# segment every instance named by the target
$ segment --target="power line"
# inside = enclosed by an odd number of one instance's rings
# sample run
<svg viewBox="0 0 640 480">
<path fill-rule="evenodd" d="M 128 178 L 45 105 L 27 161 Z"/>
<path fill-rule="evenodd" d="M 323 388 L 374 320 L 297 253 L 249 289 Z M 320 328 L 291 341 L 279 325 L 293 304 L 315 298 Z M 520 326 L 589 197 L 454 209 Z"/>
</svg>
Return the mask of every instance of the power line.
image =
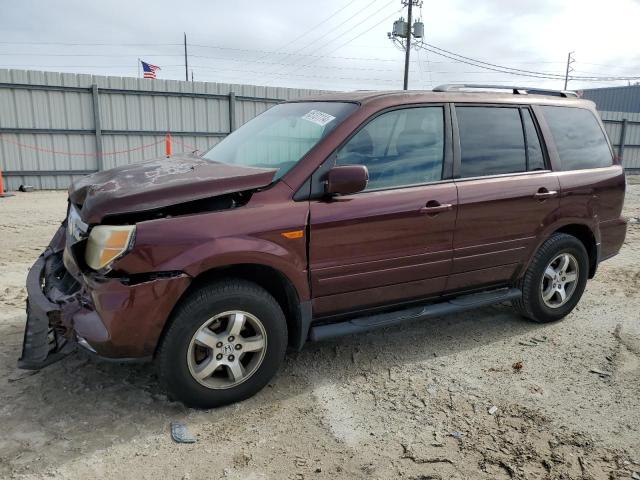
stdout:
<svg viewBox="0 0 640 480">
<path fill-rule="evenodd" d="M 30 45 L 45 46 L 49 45 L 72 46 L 181 46 L 183 43 L 83 43 L 48 42 L 14 42 L 0 41 L 0 44 L 5 45 Z"/>
<path fill-rule="evenodd" d="M 348 3 L 320 22 L 310 29 L 306 31 L 301 34 L 275 50 L 275 52 L 268 53 L 259 59 L 264 59 L 271 55 L 271 53 L 275 53 L 282 50 L 287 47 L 293 44 L 302 38 L 309 34 L 346 9 L 359 0 L 353 0 Z"/>
<path fill-rule="evenodd" d="M 369 78 L 355 77 L 346 77 L 326 76 L 322 76 L 307 74 L 297 74 L 291 73 L 286 75 L 288 76 L 308 78 L 337 79 L 346 80 L 373 81 L 376 81 L 388 83 L 395 81 L 392 79 Z M 228 69 L 209 66 L 205 66 L 193 65 L 194 68 L 199 68 L 212 70 L 219 71 L 242 72 L 256 74 L 263 74 L 268 72 L 252 70 L 240 69 Z"/>
<path fill-rule="evenodd" d="M 372 57 L 351 57 L 339 56 L 315 55 L 306 53 L 302 54 L 290 52 L 278 52 L 274 50 L 261 50 L 245 49 L 213 45 L 193 44 L 189 43 L 189 46 L 200 48 L 222 50 L 226 50 L 249 53 L 271 53 L 288 56 L 312 57 L 336 59 L 351 60 L 373 61 L 396 62 L 397 60 L 392 58 Z M 216 57 L 208 57 L 212 59 Z"/>
<path fill-rule="evenodd" d="M 504 70 L 511 70 L 524 73 L 529 73 L 533 75 L 545 76 L 549 79 L 558 78 L 565 78 L 565 75 L 557 74 L 550 72 L 542 72 L 519 69 L 499 65 L 467 57 L 429 44 L 423 41 L 423 44 L 440 51 L 445 52 L 470 61 L 482 64 L 500 68 Z M 620 76 L 606 75 L 601 77 L 593 76 L 583 76 L 569 75 L 567 79 L 572 80 L 599 81 L 622 80 L 634 80 L 640 78 L 640 76 Z M 509 73 L 505 71 L 504 73 Z"/>
<path fill-rule="evenodd" d="M 90 54 L 62 53 L 0 53 L 0 56 L 31 57 L 41 57 L 45 58 L 52 57 L 67 57 L 90 58 L 96 57 L 105 58 L 132 58 L 132 54 Z M 220 61 L 225 61 L 247 63 L 257 63 L 269 65 L 289 66 L 291 63 L 261 61 L 257 60 L 203 55 L 189 54 L 189 58 L 199 58 Z M 397 59 L 370 57 L 352 57 L 328 56 L 300 55 L 305 58 L 310 57 L 316 57 L 329 59 L 373 61 L 380 62 L 397 62 Z M 141 54 L 136 54 L 142 57 L 165 58 L 182 58 L 184 54 L 146 53 Z M 188 46 L 193 45 L 188 43 Z"/>
<path fill-rule="evenodd" d="M 358 11 L 319 37 L 303 46 L 292 52 L 293 54 L 298 53 L 326 37 L 331 33 L 335 31 L 342 26 L 360 14 L 360 12 Z M 348 33 L 348 29 L 347 31 L 334 37 L 320 46 L 321 47 L 316 47 L 314 51 L 316 52 L 323 48 L 327 45 L 338 39 Z M 371 15 L 363 20 L 364 22 L 373 15 L 377 14 L 379 12 L 395 1 L 396 0 L 392 0 L 386 4 Z M 380 0 L 374 0 L 368 5 L 370 6 L 379 1 Z M 287 54 L 284 58 L 286 58 L 291 54 Z M 299 61 L 304 59 L 303 56 Z M 295 65 L 296 60 L 295 62 L 291 65 Z"/>
<path fill-rule="evenodd" d="M 527 73 L 545 75 L 553 76 L 561 78 L 564 78 L 564 75 L 560 74 L 556 74 L 551 72 L 540 72 L 509 67 L 499 65 L 475 59 L 443 49 L 434 45 L 432 45 L 423 41 L 421 44 L 430 48 L 467 60 L 477 63 L 483 64 L 505 70 L 512 70 L 517 71 L 523 73 Z"/>
<path fill-rule="evenodd" d="M 547 72 L 539 72 L 512 68 L 478 60 L 445 50 L 438 47 L 428 48 L 432 46 L 424 42 L 420 42 L 419 47 L 425 50 L 455 61 L 492 71 L 525 77 L 556 80 L 560 79 L 564 79 L 564 75 Z M 637 80 L 640 76 L 606 76 L 600 77 L 578 76 L 574 75 L 567 77 L 571 80 L 598 81 Z"/>
<path fill-rule="evenodd" d="M 209 59 L 226 62 L 230 62 L 246 64 L 247 63 L 267 65 L 275 65 L 287 67 L 291 67 L 292 63 L 272 62 L 259 62 L 247 60 L 241 60 L 229 58 L 193 55 L 189 55 L 189 59 Z M 395 72 L 395 69 L 387 68 L 379 68 L 352 66 L 342 66 L 330 65 L 322 68 L 333 70 L 350 70 L 363 71 L 386 72 Z M 93 65 L 45 65 L 33 63 L 27 64 L 10 64 L 5 66 L 21 66 L 38 67 L 40 66 L 49 68 L 62 67 L 74 67 L 95 66 Z M 315 68 L 312 65 L 303 65 L 295 67 L 300 69 Z M 128 65 L 107 65 L 104 67 L 130 66 Z M 173 64 L 163 64 L 162 68 L 176 65 Z M 411 61 L 412 65 L 418 65 L 418 61 Z M 263 73 L 270 73 L 270 70 L 262 70 Z M 177 55 L 174 57 L 181 57 L 184 55 Z"/>
<path fill-rule="evenodd" d="M 12 56 L 21 57 L 25 56 L 42 57 L 104 57 L 131 58 L 132 54 L 79 54 L 71 53 L 73 54 L 66 53 L 62 54 L 58 53 L 0 53 L 0 56 Z M 141 54 L 142 56 L 169 57 L 182 57 L 184 54 L 156 54 L 148 53 L 146 54 Z"/>
<path fill-rule="evenodd" d="M 399 11 L 395 11 L 381 20 L 360 33 L 354 37 L 348 40 L 332 50 L 325 55 L 321 55 L 316 57 L 316 59 L 303 65 L 298 66 L 294 65 L 297 68 L 304 68 L 310 66 L 318 61 L 323 58 L 328 58 L 328 55 L 336 51 L 355 40 L 363 35 L 367 33 L 385 21 L 392 16 L 397 14 Z M 364 19 L 363 22 L 370 18 L 374 15 L 378 13 L 392 3 L 393 1 L 387 4 L 383 7 Z M 332 42 L 327 42 L 321 46 L 316 49 L 317 51 Z M 287 75 L 287 72 L 284 72 L 275 74 L 279 77 L 283 75 Z M 346 32 L 336 38 L 336 39 L 342 36 L 349 32 Z"/>
<path fill-rule="evenodd" d="M 346 19 L 329 30 L 319 37 L 303 46 L 293 51 L 292 53 L 296 53 L 303 50 L 326 37 L 331 33 L 335 31 L 348 22 L 362 13 L 359 11 Z M 386 4 L 373 14 L 377 13 L 395 1 L 396 0 L 392 0 Z M 330 43 L 334 41 L 338 38 L 346 33 L 345 32 L 333 38 L 327 43 Z M 376 3 L 381 0 L 373 0 L 369 5 L 369 7 Z M 323 47 L 319 47 L 314 50 L 316 51 Z M 363 21 L 367 20 L 365 18 Z"/>
<path fill-rule="evenodd" d="M 197 49 L 214 49 L 223 51 L 242 52 L 255 55 L 261 53 L 266 54 L 262 58 L 272 55 L 282 56 L 283 60 L 289 57 L 296 57 L 292 62 L 251 60 L 237 55 L 233 58 L 203 55 L 191 55 L 191 57 L 221 61 L 249 63 L 283 67 L 290 72 L 296 69 L 306 69 L 324 59 L 333 59 L 369 62 L 391 62 L 398 63 L 397 59 L 374 57 L 336 56 L 330 54 L 351 43 L 398 12 L 394 12 L 379 22 L 372 25 L 324 54 L 317 54 L 321 50 L 354 31 L 350 29 L 320 44 L 308 53 L 299 53 L 310 47 L 352 19 L 353 15 L 306 45 L 294 51 L 260 50 L 236 48 L 216 45 L 187 44 Z M 425 42 L 421 42 L 415 46 L 425 52 L 429 74 L 461 74 L 503 74 L 514 75 L 542 80 L 554 80 L 565 79 L 563 74 L 546 71 L 538 71 L 497 64 L 459 54 Z M 568 76 L 568 80 L 590 82 L 608 82 L 640 80 L 640 75 L 614 75 L 603 72 L 576 71 Z M 79 47 L 100 46 L 183 46 L 183 43 L 73 43 L 51 42 L 0 42 L 0 45 L 58 45 Z M 1 52 L 0 56 L 51 57 L 74 57 L 129 58 L 130 55 L 119 54 L 79 53 L 11 53 Z M 64 65 L 10 64 L 3 67 L 70 68 L 85 68 L 89 69 L 102 68 L 127 68 L 131 65 Z M 431 65 L 435 64 L 465 64 L 481 70 L 475 71 L 433 71 Z M 286 71 L 278 72 L 268 69 L 262 70 L 235 70 L 273 76 L 272 80 L 288 75 L 304 77 L 306 75 L 292 75 Z M 394 70 L 351 66 L 326 66 L 332 70 L 344 70 L 385 72 Z M 306 32 L 296 38 L 302 38 L 336 16 L 357 0 L 349 3 Z M 182 57 L 183 54 L 157 53 L 144 55 L 149 57 L 172 58 Z M 430 62 L 428 53 L 433 53 L 450 61 Z M 393 2 L 389 2 L 365 18 L 360 24 L 375 16 Z M 562 62 L 515 62 L 535 64 L 558 64 Z M 613 65 L 584 62 L 576 62 L 577 64 L 609 66 Z M 355 77 L 330 77 L 339 79 L 362 80 Z M 420 70 L 423 64 L 418 56 L 417 65 Z M 170 68 L 180 65 L 167 64 L 163 66 Z M 374 81 L 388 81 L 385 79 L 366 79 Z M 617 69 L 630 69 L 617 65 Z M 308 75 L 309 78 L 319 78 L 314 75 Z"/>
<path fill-rule="evenodd" d="M 295 66 L 298 68 L 309 68 L 306 66 L 296 66 L 291 63 L 275 62 L 268 62 L 247 60 L 229 59 L 228 58 L 212 57 L 194 55 L 190 55 L 191 58 L 197 58 L 219 60 L 234 62 L 257 64 L 272 65 L 283 66 L 288 67 Z M 348 69 L 359 70 L 372 71 L 389 72 L 396 71 L 393 69 L 385 69 L 365 67 L 351 66 L 345 67 L 341 67 L 333 65 L 325 68 L 336 69 Z"/>
<path fill-rule="evenodd" d="M 423 49 L 427 51 L 443 57 L 448 58 L 455 61 L 476 67 L 501 73 L 506 73 L 519 76 L 538 78 L 547 79 L 558 79 L 557 77 L 553 77 L 547 76 L 522 73 L 511 71 L 506 70 L 501 68 L 496 68 L 475 63 L 448 55 L 429 48 L 420 43 L 418 46 Z"/>
<path fill-rule="evenodd" d="M 352 32 L 350 29 L 344 32 L 326 42 L 320 46 L 315 48 L 314 52 L 317 52 L 323 48 L 331 43 Z M 396 0 L 392 0 L 380 8 L 361 20 L 359 23 L 360 25 L 375 16 L 386 8 Z M 369 29 L 345 43 L 349 43 L 363 34 L 369 31 Z M 388 17 L 385 17 L 382 21 L 374 25 L 372 28 L 378 25 Z M 397 12 L 393 12 L 392 15 L 393 15 Z M 336 51 L 337 49 L 332 50 Z"/>
<path fill-rule="evenodd" d="M 5 65 L 0 65 L 0 67 L 5 68 L 19 67 L 42 68 L 129 68 L 129 67 L 133 68 L 131 64 L 107 65 L 53 65 L 31 64 L 3 64 Z M 184 64 L 168 64 L 162 66 L 163 70 L 166 67 L 178 67 L 176 66 L 184 67 Z"/>
</svg>

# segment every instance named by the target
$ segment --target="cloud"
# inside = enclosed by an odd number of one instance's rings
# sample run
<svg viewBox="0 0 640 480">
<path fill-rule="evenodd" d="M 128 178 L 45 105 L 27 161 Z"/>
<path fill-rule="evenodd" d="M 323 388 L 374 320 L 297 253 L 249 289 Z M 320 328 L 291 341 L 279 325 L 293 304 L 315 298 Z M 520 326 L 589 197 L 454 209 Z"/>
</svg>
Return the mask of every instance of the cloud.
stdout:
<svg viewBox="0 0 640 480">
<path fill-rule="evenodd" d="M 235 2 L 196 0 L 178 3 L 163 0 L 91 2 L 77 0 L 5 2 L 0 17 L 0 30 L 3 34 L 0 45 L 0 66 L 111 75 L 137 76 L 137 58 L 141 57 L 162 67 L 160 78 L 183 79 L 182 34 L 187 32 L 191 57 L 189 62 L 197 80 L 335 89 L 401 88 L 404 55 L 385 37 L 401 6 L 399 0 L 329 0 L 322 2 L 276 0 Z M 457 0 L 425 4 L 415 15 L 423 18 L 427 42 L 464 55 L 518 68 L 563 74 L 567 51 L 575 51 L 576 75 L 593 73 L 611 75 L 640 74 L 640 57 L 636 52 L 635 34 L 640 5 L 632 0 L 611 0 L 607 2 L 568 0 L 561 3 L 549 0 Z M 440 83 L 507 83 L 561 87 L 563 82 L 556 80 L 540 80 L 488 71 L 455 62 L 432 53 L 412 51 L 411 84 L 415 88 L 427 88 Z M 594 84 L 574 81 L 569 85 L 581 89 Z M 40 42 L 44 45 L 17 45 L 11 42 Z M 333 18 L 304 35 L 332 14 Z"/>
</svg>

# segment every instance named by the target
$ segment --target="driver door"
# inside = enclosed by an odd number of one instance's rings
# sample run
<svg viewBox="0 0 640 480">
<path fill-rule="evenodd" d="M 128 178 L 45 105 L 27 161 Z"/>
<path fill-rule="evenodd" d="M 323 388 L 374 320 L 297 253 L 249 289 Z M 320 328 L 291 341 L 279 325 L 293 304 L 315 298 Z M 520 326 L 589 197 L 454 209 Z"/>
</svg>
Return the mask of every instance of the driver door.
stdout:
<svg viewBox="0 0 640 480">
<path fill-rule="evenodd" d="M 457 207 L 457 192 L 455 184 L 448 177 L 451 153 L 448 131 L 449 117 L 445 105 L 397 109 L 385 112 L 373 118 L 337 151 L 335 161 L 337 165 L 363 164 L 369 169 L 370 180 L 366 190 L 355 194 L 312 200 L 310 206 L 310 245 L 309 258 L 314 314 L 320 316 L 436 296 L 445 289 L 447 279 L 452 267 L 452 246 Z"/>
</svg>

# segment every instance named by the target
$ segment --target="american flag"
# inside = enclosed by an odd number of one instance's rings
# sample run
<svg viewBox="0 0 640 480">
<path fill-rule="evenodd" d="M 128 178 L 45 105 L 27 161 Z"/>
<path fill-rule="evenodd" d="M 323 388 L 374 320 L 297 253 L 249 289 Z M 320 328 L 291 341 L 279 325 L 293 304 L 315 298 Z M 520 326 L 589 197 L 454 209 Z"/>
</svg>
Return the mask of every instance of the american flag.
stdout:
<svg viewBox="0 0 640 480">
<path fill-rule="evenodd" d="M 141 60 L 140 60 L 143 70 L 143 78 L 156 79 L 156 70 L 160 70 L 160 67 L 145 62 Z"/>
</svg>

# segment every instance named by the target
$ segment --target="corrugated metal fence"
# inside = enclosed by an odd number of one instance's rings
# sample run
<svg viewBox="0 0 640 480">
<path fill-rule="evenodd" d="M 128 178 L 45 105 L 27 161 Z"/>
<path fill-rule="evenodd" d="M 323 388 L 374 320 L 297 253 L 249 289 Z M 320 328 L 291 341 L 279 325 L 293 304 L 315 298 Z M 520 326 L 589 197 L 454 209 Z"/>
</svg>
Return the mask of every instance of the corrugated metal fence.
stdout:
<svg viewBox="0 0 640 480">
<path fill-rule="evenodd" d="M 204 150 L 216 143 L 231 131 L 278 102 L 321 92 L 316 90 L 165 80 L 156 80 L 0 69 L 0 168 L 3 172 L 6 189 L 16 189 L 23 184 L 45 189 L 65 188 L 77 177 L 98 170 L 161 156 L 164 151 L 163 138 L 169 130 L 174 140 L 174 152 Z M 628 171 L 640 171 L 640 113 L 618 112 L 600 112 L 611 140 Z"/>
<path fill-rule="evenodd" d="M 17 189 L 22 183 L 44 189 L 66 188 L 76 177 L 98 170 L 161 156 L 164 152 L 164 135 L 170 131 L 174 141 L 174 152 L 204 150 L 216 143 L 231 131 L 278 102 L 321 92 L 312 90 L 228 84 L 128 78 L 0 69 L 0 165 L 7 189 Z"/>
<path fill-rule="evenodd" d="M 600 114 L 611 142 L 618 155 L 623 159 L 623 165 L 628 172 L 633 172 L 640 173 L 640 113 L 630 112 L 614 112 L 602 111 Z"/>
</svg>

